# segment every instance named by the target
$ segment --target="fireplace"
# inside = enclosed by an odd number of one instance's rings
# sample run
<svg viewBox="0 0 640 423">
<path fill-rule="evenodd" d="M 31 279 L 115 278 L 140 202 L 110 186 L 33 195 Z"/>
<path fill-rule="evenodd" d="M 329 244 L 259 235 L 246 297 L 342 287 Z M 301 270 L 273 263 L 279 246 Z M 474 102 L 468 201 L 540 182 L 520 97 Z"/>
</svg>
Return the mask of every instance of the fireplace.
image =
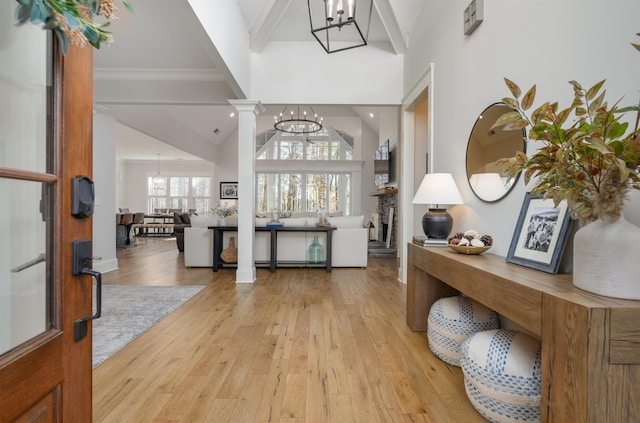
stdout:
<svg viewBox="0 0 640 423">
<path fill-rule="evenodd" d="M 370 245 L 369 253 L 372 255 L 391 256 L 396 256 L 398 240 L 398 190 L 395 188 L 386 188 L 379 190 L 372 194 L 378 198 L 377 210 L 373 215 L 378 217 L 377 222 L 373 222 L 377 227 L 377 239 L 369 243 Z"/>
<path fill-rule="evenodd" d="M 395 193 L 378 196 L 378 209 L 377 211 L 380 217 L 381 229 L 378 233 L 379 241 L 385 242 L 389 248 L 397 248 L 398 230 L 398 196 L 396 191 Z"/>
</svg>

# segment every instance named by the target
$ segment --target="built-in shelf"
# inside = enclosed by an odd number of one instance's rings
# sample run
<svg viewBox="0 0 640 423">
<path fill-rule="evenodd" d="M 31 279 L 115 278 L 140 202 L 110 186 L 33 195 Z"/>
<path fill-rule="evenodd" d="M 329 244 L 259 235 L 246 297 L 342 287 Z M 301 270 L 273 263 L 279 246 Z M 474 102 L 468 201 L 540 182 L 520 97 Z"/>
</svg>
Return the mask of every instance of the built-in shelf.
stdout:
<svg viewBox="0 0 640 423">
<path fill-rule="evenodd" d="M 372 196 L 380 196 L 397 194 L 399 189 L 395 188 L 383 188 L 377 190 L 370 194 Z"/>
</svg>

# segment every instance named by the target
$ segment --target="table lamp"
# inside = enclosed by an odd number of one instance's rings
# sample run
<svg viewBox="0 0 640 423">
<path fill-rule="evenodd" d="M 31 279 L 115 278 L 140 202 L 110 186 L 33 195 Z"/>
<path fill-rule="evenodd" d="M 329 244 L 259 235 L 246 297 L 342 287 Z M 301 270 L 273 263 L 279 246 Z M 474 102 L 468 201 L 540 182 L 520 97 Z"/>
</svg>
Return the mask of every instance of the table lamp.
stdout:
<svg viewBox="0 0 640 423">
<path fill-rule="evenodd" d="M 442 239 L 446 239 L 450 233 L 453 226 L 453 219 L 446 209 L 440 207 L 440 205 L 450 205 L 463 204 L 462 198 L 453 178 L 451 174 L 447 173 L 431 173 L 425 175 L 412 201 L 413 204 L 426 204 L 435 205 L 435 208 L 429 208 L 422 218 L 422 222 L 423 230 L 427 238 Z"/>
</svg>

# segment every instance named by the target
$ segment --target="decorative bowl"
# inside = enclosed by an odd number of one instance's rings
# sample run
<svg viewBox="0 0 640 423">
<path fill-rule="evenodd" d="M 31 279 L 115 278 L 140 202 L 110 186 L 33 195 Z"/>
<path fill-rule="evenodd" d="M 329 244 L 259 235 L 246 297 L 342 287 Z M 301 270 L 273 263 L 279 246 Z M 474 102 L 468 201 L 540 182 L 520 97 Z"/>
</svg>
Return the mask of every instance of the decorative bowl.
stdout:
<svg viewBox="0 0 640 423">
<path fill-rule="evenodd" d="M 476 247 L 468 245 L 461 246 L 448 244 L 448 247 L 457 252 L 457 253 L 471 255 L 478 255 L 488 250 L 492 247 L 490 246 Z"/>
</svg>

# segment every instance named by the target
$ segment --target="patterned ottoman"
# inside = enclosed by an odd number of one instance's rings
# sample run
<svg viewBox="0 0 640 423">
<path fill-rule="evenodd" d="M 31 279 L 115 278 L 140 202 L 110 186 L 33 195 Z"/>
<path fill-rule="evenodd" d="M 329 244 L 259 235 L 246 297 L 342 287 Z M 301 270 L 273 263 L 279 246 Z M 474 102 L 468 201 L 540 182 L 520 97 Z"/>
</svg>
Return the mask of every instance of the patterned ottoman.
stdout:
<svg viewBox="0 0 640 423">
<path fill-rule="evenodd" d="M 432 306 L 428 315 L 428 326 L 427 330 L 429 347 L 435 356 L 452 365 L 460 366 L 460 347 L 467 337 L 477 332 L 499 328 L 498 314 L 468 297 L 457 296 L 438 299 Z"/>
<path fill-rule="evenodd" d="M 540 422 L 541 376 L 541 345 L 539 341 L 521 332 L 500 329 L 476 333 L 468 338 L 462 345 L 460 361 L 464 376 L 465 390 L 474 408 L 491 422 Z"/>
</svg>

